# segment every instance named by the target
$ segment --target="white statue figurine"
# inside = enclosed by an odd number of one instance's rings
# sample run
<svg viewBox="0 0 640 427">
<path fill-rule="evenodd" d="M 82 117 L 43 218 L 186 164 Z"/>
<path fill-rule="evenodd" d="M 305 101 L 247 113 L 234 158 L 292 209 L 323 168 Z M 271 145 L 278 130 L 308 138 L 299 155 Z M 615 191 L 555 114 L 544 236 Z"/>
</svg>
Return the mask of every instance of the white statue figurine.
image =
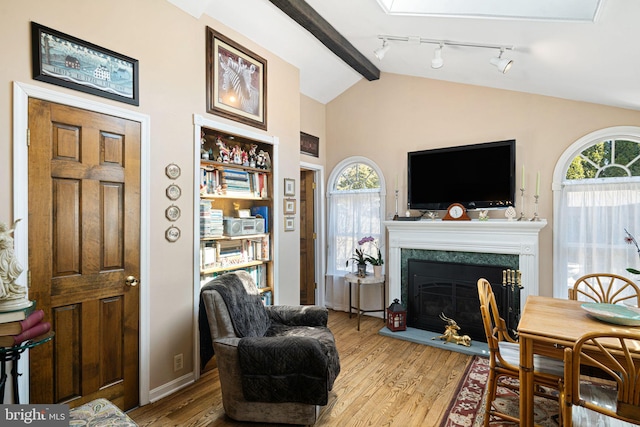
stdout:
<svg viewBox="0 0 640 427">
<path fill-rule="evenodd" d="M 0 222 L 0 282 L 2 286 L 0 286 L 0 311 L 3 308 L 18 308 L 23 305 L 28 305 L 26 287 L 16 284 L 15 281 L 23 270 L 16 259 L 14 251 L 14 240 L 12 236 L 16 225 L 19 220 L 16 220 L 10 230 L 5 223 Z"/>
</svg>

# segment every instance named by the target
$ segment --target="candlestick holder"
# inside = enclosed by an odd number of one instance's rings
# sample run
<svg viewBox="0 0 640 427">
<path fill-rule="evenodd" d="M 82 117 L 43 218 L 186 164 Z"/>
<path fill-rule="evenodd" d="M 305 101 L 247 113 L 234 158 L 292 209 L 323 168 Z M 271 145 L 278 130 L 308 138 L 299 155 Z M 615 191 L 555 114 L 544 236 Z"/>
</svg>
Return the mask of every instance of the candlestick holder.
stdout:
<svg viewBox="0 0 640 427">
<path fill-rule="evenodd" d="M 538 209 L 539 195 L 537 194 L 533 196 L 535 200 L 534 203 L 534 216 L 529 220 L 532 221 L 540 221 L 540 219 L 538 215 Z"/>
<path fill-rule="evenodd" d="M 393 218 L 393 220 L 397 220 L 398 218 L 398 191 L 396 188 L 395 193 L 395 214 Z"/>
<path fill-rule="evenodd" d="M 520 215 L 517 220 L 518 221 L 522 221 L 526 219 L 524 213 L 524 194 L 525 190 L 524 188 L 520 188 L 521 194 L 521 202 L 520 206 L 521 210 Z"/>
</svg>

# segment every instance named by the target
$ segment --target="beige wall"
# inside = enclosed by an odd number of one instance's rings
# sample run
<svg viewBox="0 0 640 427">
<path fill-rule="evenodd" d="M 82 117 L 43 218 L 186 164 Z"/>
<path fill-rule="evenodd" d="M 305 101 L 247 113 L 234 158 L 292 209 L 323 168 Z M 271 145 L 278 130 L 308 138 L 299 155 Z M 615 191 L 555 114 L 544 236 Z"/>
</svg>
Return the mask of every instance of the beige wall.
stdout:
<svg viewBox="0 0 640 427">
<path fill-rule="evenodd" d="M 520 186 L 521 166 L 525 164 L 526 176 L 525 213 L 530 217 L 533 213 L 533 193 L 536 171 L 541 173 L 540 217 L 547 219 L 548 224 L 541 233 L 541 271 L 540 292 L 552 296 L 552 203 L 551 180 L 556 162 L 565 149 L 582 136 L 595 130 L 618 125 L 640 125 L 640 112 L 592 104 L 502 90 L 383 73 L 377 82 L 361 81 L 327 105 L 327 176 L 337 163 L 348 156 L 361 155 L 369 157 L 380 166 L 387 180 L 386 217 L 390 218 L 395 211 L 393 193 L 396 175 L 399 179 L 401 215 L 406 205 L 406 156 L 408 151 L 510 139 L 516 139 L 517 185 Z M 502 211 L 491 212 L 491 217 L 502 217 Z M 482 172 L 480 166 L 477 177 L 481 179 Z M 508 77 L 496 75 L 496 79 Z"/>
<path fill-rule="evenodd" d="M 150 287 L 150 388 L 154 389 L 193 371 L 193 245 L 193 178 L 193 113 L 238 126 L 247 126 L 205 113 L 205 27 L 210 26 L 268 60 L 268 134 L 280 137 L 279 177 L 298 177 L 300 113 L 299 74 L 297 69 L 259 46 L 210 18 L 195 19 L 167 2 L 154 0 L 113 0 L 105 4 L 82 0 L 69 0 L 50 2 L 40 0 L 0 1 L 0 35 L 3 40 L 0 74 L 0 221 L 12 221 L 13 206 L 12 135 L 12 82 L 19 81 L 136 111 L 150 116 L 151 130 L 150 163 L 150 281 L 140 285 Z M 140 60 L 140 107 L 135 107 L 37 81 L 31 80 L 31 51 L 30 20 Z M 280 303 L 296 303 L 299 299 L 299 273 L 297 264 L 283 261 L 298 258 L 298 231 L 291 233 L 281 233 L 279 251 L 275 257 L 284 280 L 280 282 L 279 299 Z M 176 243 L 167 243 L 163 232 L 169 225 L 163 214 L 168 204 L 164 191 L 169 182 L 164 173 L 165 166 L 173 162 L 181 167 L 182 175 L 177 181 L 183 190 L 183 195 L 176 203 L 183 213 L 176 225 L 182 229 L 183 237 Z M 185 368 L 179 372 L 173 372 L 173 354 L 184 353 Z M 282 199 L 282 183 L 280 183 L 276 200 Z M 252 131 L 263 132 L 255 128 L 248 127 Z"/>
<path fill-rule="evenodd" d="M 326 105 L 318 102 L 304 95 L 300 95 L 301 101 L 300 107 L 301 109 L 301 131 L 319 138 L 319 157 L 317 157 L 301 154 L 301 161 L 304 162 L 318 164 L 325 164 L 327 150 L 326 129 Z"/>
</svg>

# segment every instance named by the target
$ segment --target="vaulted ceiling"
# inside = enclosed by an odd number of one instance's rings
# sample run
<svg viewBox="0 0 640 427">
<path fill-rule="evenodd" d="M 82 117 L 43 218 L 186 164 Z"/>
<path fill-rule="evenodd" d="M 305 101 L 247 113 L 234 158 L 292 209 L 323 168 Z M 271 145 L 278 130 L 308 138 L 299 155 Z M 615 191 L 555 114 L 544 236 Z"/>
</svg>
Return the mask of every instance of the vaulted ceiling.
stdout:
<svg viewBox="0 0 640 427">
<path fill-rule="evenodd" d="M 536 11 L 515 9 L 531 16 L 493 17 L 486 16 L 505 4 L 525 7 L 533 2 L 554 4 L 554 0 L 485 0 L 433 1 L 437 8 L 428 15 L 417 15 L 405 10 L 398 14 L 388 13 L 383 7 L 420 5 L 428 2 L 413 0 L 307 0 L 306 4 L 326 23 L 323 28 L 338 31 L 348 49 L 352 49 L 375 69 L 379 71 L 544 95 L 640 110 L 640 24 L 640 2 L 636 0 L 564 0 L 565 7 L 558 12 L 558 18 L 535 16 Z M 327 103 L 364 77 L 277 6 L 289 3 L 296 8 L 305 2 L 298 0 L 167 0 L 196 17 L 207 14 L 257 43 L 300 69 L 300 92 L 320 102 Z M 513 46 L 503 54 L 514 61 L 513 66 L 505 75 L 489 64 L 489 59 L 500 53 L 495 49 L 446 45 L 442 49 L 443 66 L 436 70 L 430 65 L 438 44 L 417 43 L 417 39 L 461 42 L 471 44 Z M 410 41 L 389 41 L 390 47 L 381 61 L 374 56 L 374 50 L 382 46 L 381 34 L 403 37 Z M 450 4 L 466 3 L 480 7 L 470 11 L 448 9 Z M 586 5 L 592 9 L 585 12 L 577 10 Z M 578 11 L 577 18 L 570 16 Z"/>
</svg>

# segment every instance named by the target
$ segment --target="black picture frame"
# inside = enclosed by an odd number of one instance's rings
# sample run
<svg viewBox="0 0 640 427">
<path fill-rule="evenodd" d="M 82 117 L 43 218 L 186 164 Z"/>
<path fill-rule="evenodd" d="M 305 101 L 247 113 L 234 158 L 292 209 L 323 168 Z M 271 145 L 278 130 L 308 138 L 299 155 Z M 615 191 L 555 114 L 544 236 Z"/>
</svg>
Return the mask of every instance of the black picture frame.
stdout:
<svg viewBox="0 0 640 427">
<path fill-rule="evenodd" d="M 34 79 L 129 104 L 139 106 L 139 64 L 137 60 L 31 21 L 32 51 L 32 70 Z"/>
<path fill-rule="evenodd" d="M 262 129 L 267 131 L 267 60 L 211 28 L 206 27 L 206 88 L 207 112 Z"/>
<path fill-rule="evenodd" d="M 308 134 L 304 132 L 300 132 L 300 153 L 316 157 L 319 157 L 319 137 Z"/>
</svg>

